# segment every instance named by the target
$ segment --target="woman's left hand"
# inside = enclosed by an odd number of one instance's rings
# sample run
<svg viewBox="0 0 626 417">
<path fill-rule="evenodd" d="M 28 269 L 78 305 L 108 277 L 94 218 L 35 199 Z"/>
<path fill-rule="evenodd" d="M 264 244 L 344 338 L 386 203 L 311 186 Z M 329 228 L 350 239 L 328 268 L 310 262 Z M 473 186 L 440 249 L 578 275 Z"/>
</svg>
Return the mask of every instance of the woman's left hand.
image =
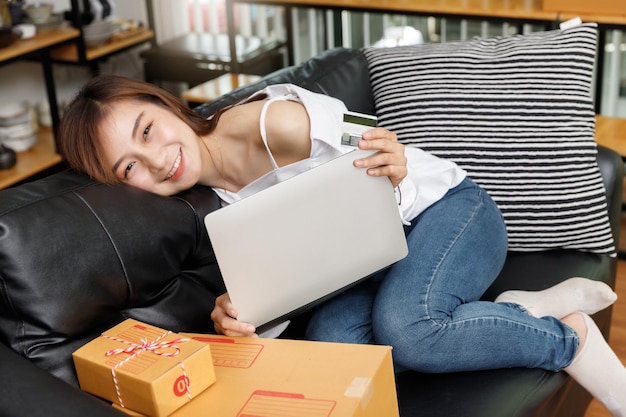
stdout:
<svg viewBox="0 0 626 417">
<path fill-rule="evenodd" d="M 407 160 L 404 153 L 404 145 L 398 142 L 397 137 L 393 132 L 383 128 L 376 128 L 364 132 L 358 146 L 362 150 L 378 150 L 380 152 L 370 157 L 356 160 L 354 163 L 356 167 L 363 168 L 367 168 L 367 174 L 374 176 L 387 176 L 391 181 L 394 188 L 397 187 L 407 174 Z"/>
</svg>

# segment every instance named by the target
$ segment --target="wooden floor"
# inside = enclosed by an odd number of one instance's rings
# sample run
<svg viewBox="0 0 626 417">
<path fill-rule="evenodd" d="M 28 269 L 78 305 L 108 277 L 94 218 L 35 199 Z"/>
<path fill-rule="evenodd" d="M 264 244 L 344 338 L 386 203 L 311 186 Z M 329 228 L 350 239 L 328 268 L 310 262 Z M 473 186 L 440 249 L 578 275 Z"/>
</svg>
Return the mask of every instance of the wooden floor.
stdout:
<svg viewBox="0 0 626 417">
<path fill-rule="evenodd" d="M 618 295 L 618 299 L 614 306 L 612 325 L 610 333 L 609 343 L 625 365 L 626 363 L 626 260 L 620 260 L 618 266 L 616 284 L 616 291 Z M 598 402 L 594 400 L 586 412 L 585 417 L 611 417 L 610 413 Z M 626 250 L 626 214 L 622 219 L 622 225 L 620 233 L 621 237 L 620 247 Z"/>
</svg>

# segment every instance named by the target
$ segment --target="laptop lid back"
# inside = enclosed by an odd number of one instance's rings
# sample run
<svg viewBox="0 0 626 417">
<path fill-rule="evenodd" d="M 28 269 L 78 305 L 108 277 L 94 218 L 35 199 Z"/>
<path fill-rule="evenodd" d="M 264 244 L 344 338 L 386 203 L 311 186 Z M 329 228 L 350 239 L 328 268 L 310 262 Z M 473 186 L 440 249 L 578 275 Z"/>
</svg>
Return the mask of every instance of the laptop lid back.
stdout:
<svg viewBox="0 0 626 417">
<path fill-rule="evenodd" d="M 207 215 L 205 223 L 231 301 L 239 313 L 239 320 L 253 324 L 259 329 L 266 328 L 343 290 L 406 256 L 408 251 L 395 194 L 387 177 L 371 177 L 364 170 L 353 166 L 353 161 L 372 152 L 357 149 L 321 165 Z"/>
</svg>

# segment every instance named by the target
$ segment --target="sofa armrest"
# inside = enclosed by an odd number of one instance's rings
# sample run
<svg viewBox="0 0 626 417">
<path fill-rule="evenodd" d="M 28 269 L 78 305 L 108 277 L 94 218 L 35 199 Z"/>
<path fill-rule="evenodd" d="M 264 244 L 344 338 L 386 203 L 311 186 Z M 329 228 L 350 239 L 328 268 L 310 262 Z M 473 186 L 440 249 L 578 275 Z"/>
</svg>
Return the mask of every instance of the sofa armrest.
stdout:
<svg viewBox="0 0 626 417">
<path fill-rule="evenodd" d="M 29 416 L 34 417 L 42 416 L 49 417 L 119 417 L 127 415 L 114 409 L 111 405 L 72 386 L 41 369 L 26 359 L 19 356 L 5 345 L 0 343 L 0 372 L 5 378 L 0 389 L 0 408 L 2 416 L 9 417 Z"/>
</svg>

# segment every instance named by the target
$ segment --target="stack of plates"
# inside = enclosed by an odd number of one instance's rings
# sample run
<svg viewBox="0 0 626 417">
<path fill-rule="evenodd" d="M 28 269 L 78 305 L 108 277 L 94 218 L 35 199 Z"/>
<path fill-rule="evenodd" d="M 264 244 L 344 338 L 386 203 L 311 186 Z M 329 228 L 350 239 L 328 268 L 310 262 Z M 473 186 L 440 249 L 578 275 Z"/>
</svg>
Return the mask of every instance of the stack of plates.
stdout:
<svg viewBox="0 0 626 417">
<path fill-rule="evenodd" d="M 0 106 L 0 142 L 7 147 L 12 149 L 16 152 L 21 152 L 29 149 L 34 146 L 37 140 L 36 131 L 37 127 L 34 121 L 34 112 L 31 106 L 23 104 L 5 104 Z"/>
<path fill-rule="evenodd" d="M 99 20 L 92 23 L 83 27 L 83 32 L 85 44 L 88 47 L 95 47 L 100 46 L 104 44 L 110 40 L 113 34 L 115 29 L 113 23 L 108 20 Z"/>
</svg>

